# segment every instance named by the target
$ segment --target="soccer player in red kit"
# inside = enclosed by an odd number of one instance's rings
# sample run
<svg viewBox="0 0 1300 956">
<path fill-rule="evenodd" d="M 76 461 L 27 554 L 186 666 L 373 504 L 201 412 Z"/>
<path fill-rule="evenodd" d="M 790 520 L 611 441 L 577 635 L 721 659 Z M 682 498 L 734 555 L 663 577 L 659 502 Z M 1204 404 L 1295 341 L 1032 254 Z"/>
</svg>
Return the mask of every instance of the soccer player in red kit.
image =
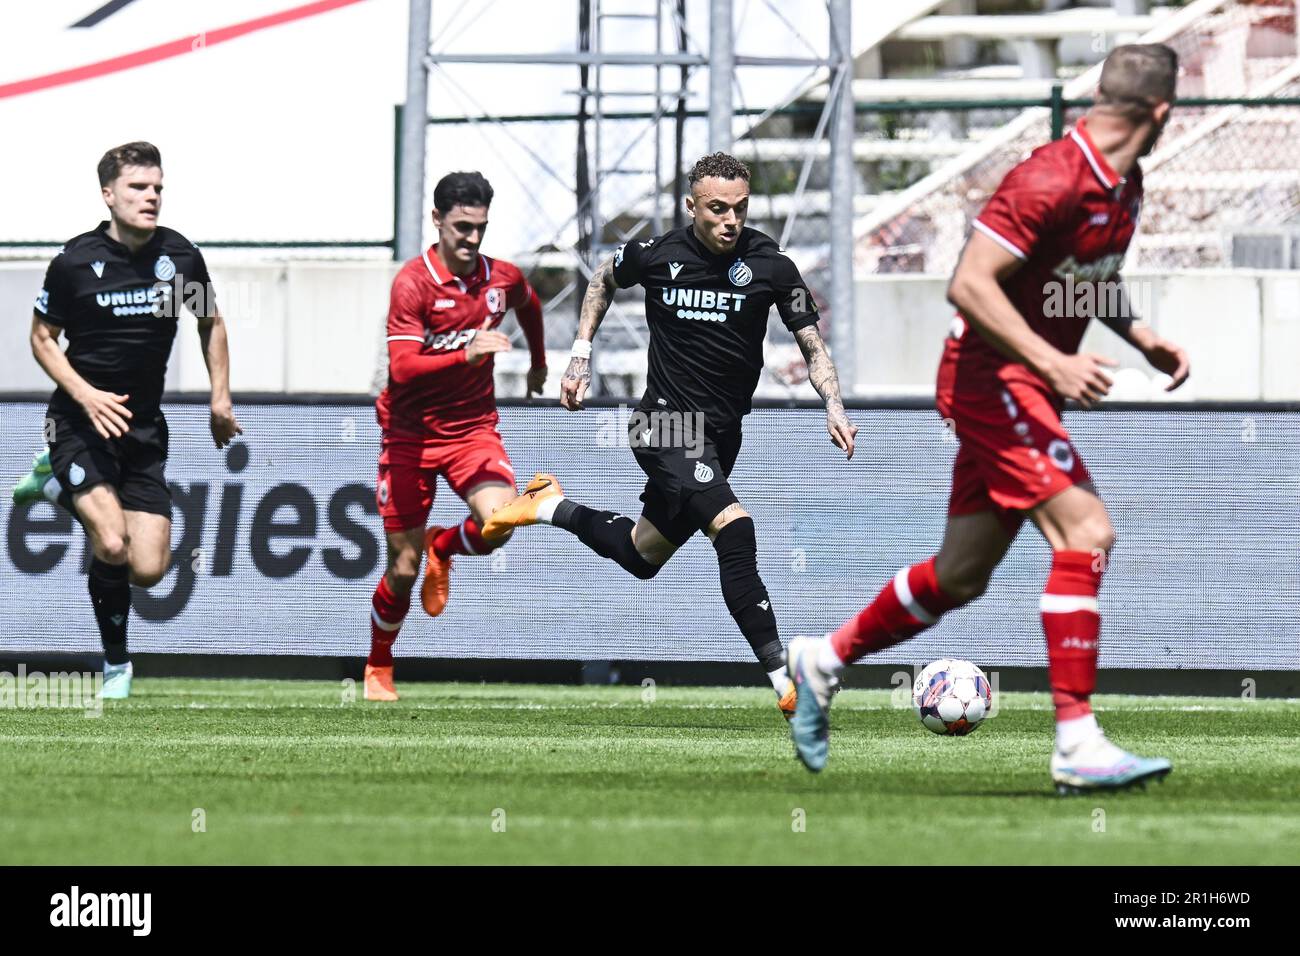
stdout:
<svg viewBox="0 0 1300 956">
<path fill-rule="evenodd" d="M 846 664 L 910 638 L 936 623 L 942 615 L 979 597 L 1027 516 L 1053 549 L 1052 566 L 1040 604 L 1057 723 L 1050 774 L 1062 792 L 1117 789 L 1169 773 L 1169 760 L 1130 755 L 1106 739 L 1089 707 L 1096 676 L 1099 631 L 1098 592 L 1115 531 L 1060 416 L 1066 398 L 1090 408 L 1109 391 L 1108 358 L 1077 352 L 1089 320 L 1095 314 L 1179 386 L 1190 372 L 1186 353 L 1129 316 L 1059 308 L 1061 288 L 1087 302 L 1079 291 L 1091 282 L 1098 294 L 1114 282 L 1136 227 L 1143 193 L 1138 158 L 1150 152 L 1167 120 L 1175 97 L 1177 57 L 1168 46 L 1151 44 L 1120 46 L 1104 62 L 1096 104 L 1066 137 L 1040 148 L 1009 172 L 978 217 L 949 287 L 948 298 L 959 311 L 944 349 L 937 380 L 937 408 L 959 441 L 944 539 L 936 556 L 899 572 L 872 604 L 830 636 L 792 640 L 787 657 L 798 696 L 792 730 L 798 755 L 811 771 L 826 763 L 829 726 L 827 713 L 838 674 Z"/>
<path fill-rule="evenodd" d="M 485 555 L 505 541 L 487 544 L 479 530 L 490 513 L 516 498 L 515 473 L 498 431 L 493 376 L 494 354 L 510 350 L 510 339 L 498 329 L 508 309 L 514 309 L 532 358 L 526 393 L 541 392 L 546 376 L 542 313 L 538 298 L 516 265 L 480 253 L 493 191 L 487 180 L 477 172 L 454 172 L 442 178 L 435 187 L 433 221 L 439 235 L 436 244 L 403 266 L 393 282 L 387 326 L 390 377 L 375 406 L 382 436 L 376 496 L 387 539 L 388 566 L 372 597 L 371 648 L 365 672 L 365 699 L 394 701 L 392 646 L 408 610 L 422 550 L 428 555 L 421 602 L 430 616 L 440 615 L 448 599 L 451 558 L 457 555 Z M 424 529 L 439 477 L 468 505 L 470 514 L 456 527 Z"/>
</svg>

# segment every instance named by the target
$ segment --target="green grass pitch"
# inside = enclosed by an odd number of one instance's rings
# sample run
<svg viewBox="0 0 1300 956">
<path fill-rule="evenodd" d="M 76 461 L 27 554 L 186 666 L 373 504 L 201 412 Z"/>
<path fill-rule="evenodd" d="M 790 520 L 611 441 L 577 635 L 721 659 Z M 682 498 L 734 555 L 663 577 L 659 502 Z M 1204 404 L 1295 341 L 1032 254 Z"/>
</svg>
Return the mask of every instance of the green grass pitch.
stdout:
<svg viewBox="0 0 1300 956">
<path fill-rule="evenodd" d="M 1052 716 L 1046 695 L 1004 693 L 999 713 L 968 739 L 931 736 L 884 691 L 845 691 L 834 706 L 830 767 L 815 777 L 798 765 L 770 692 L 754 689 L 660 687 L 648 703 L 641 688 L 399 683 L 401 703 L 344 702 L 341 685 L 317 682 L 145 679 L 129 702 L 107 702 L 100 718 L 59 710 L 7 710 L 0 745 L 0 864 L 833 863 L 1266 864 L 1299 860 L 1300 709 L 1294 702 L 1226 699 L 1099 697 L 1100 720 L 1114 739 L 1133 750 L 1172 758 L 1174 774 L 1145 792 L 1060 798 L 1047 778 Z"/>
</svg>

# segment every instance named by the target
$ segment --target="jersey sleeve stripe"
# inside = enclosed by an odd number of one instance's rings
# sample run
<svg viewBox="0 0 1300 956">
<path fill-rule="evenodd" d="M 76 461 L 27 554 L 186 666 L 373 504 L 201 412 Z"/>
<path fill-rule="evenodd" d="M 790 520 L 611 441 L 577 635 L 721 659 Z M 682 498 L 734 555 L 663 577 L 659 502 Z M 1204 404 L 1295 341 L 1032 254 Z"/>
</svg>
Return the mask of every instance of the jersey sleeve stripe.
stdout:
<svg viewBox="0 0 1300 956">
<path fill-rule="evenodd" d="M 978 219 L 973 221 L 974 228 L 976 228 L 1016 257 L 1023 260 L 1028 258 L 1027 254 L 1015 245 Z"/>
<path fill-rule="evenodd" d="M 407 335 L 389 335 L 386 340 L 387 342 L 400 341 L 407 341 L 424 342 L 424 338 L 421 336 Z"/>
</svg>

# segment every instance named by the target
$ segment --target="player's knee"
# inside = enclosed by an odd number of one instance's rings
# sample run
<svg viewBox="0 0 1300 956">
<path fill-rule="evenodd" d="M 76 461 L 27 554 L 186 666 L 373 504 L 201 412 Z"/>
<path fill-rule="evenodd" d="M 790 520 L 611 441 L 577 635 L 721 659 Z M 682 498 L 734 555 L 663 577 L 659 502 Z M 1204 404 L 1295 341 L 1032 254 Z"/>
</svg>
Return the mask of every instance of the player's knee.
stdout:
<svg viewBox="0 0 1300 956">
<path fill-rule="evenodd" d="M 752 519 L 738 502 L 733 502 L 725 507 L 710 520 L 705 530 L 707 535 L 714 541 L 724 528 L 735 522 L 748 518 L 751 531 L 753 526 Z"/>
<path fill-rule="evenodd" d="M 644 555 L 638 551 L 636 555 L 640 558 L 640 562 L 629 565 L 628 570 L 637 578 L 643 580 L 649 580 L 654 578 L 659 572 L 664 565 L 661 563 L 655 563 Z"/>
<path fill-rule="evenodd" d="M 970 603 L 983 595 L 988 587 L 990 575 L 973 572 L 959 578 L 948 584 L 940 585 L 946 595 L 962 604 Z"/>
<path fill-rule="evenodd" d="M 1100 510 L 1095 515 L 1091 515 L 1071 528 L 1068 533 L 1068 546 L 1071 550 L 1086 551 L 1103 554 L 1109 553 L 1115 544 L 1116 534 L 1112 524 L 1104 510 Z"/>
<path fill-rule="evenodd" d="M 128 558 L 128 540 L 125 535 L 114 531 L 109 532 L 102 532 L 95 536 L 93 549 L 96 557 L 110 564 L 120 565 L 126 563 Z"/>
<path fill-rule="evenodd" d="M 633 533 L 629 533 L 620 543 L 620 550 L 625 558 L 618 563 L 640 580 L 649 580 L 654 578 L 667 560 L 654 551 L 646 552 L 639 547 Z"/>
<path fill-rule="evenodd" d="M 936 579 L 942 592 L 955 602 L 964 605 L 977 599 L 985 593 L 993 571 L 984 562 L 969 560 L 945 560 L 942 554 L 936 558 L 935 565 Z"/>
<path fill-rule="evenodd" d="M 149 588 L 160 582 L 165 574 L 165 567 L 153 565 L 145 568 L 133 567 L 130 578 L 133 585 L 144 588 Z"/>
<path fill-rule="evenodd" d="M 419 572 L 420 552 L 413 548 L 404 548 L 393 555 L 392 562 L 387 572 L 389 588 L 397 595 L 408 594 L 415 585 Z"/>
</svg>

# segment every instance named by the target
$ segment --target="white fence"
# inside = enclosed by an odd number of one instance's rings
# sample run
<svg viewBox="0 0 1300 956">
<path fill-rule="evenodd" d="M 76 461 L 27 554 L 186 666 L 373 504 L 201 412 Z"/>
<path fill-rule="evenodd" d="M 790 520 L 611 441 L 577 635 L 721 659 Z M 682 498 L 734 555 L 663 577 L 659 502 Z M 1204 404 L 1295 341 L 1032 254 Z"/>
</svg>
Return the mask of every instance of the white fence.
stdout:
<svg viewBox="0 0 1300 956">
<path fill-rule="evenodd" d="M 359 393 L 368 391 L 381 350 L 392 262 L 292 262 L 213 266 L 218 299 L 230 327 L 233 387 L 236 391 Z M 1300 400 L 1300 271 L 1215 270 L 1198 272 L 1129 272 L 1126 277 L 1137 312 L 1190 351 L 1194 375 L 1174 400 Z M 945 301 L 946 276 L 893 275 L 865 277 L 856 283 L 858 395 L 931 395 L 939 354 L 954 310 Z M 42 390 L 50 385 L 31 357 L 26 342 L 31 303 L 41 285 L 44 263 L 0 263 L 0 310 L 9 317 L 4 347 L 0 349 L 0 390 Z M 1164 398 L 1159 382 L 1134 351 L 1098 324 L 1085 339 L 1084 348 L 1113 356 L 1123 364 L 1114 397 L 1136 400 Z M 168 372 L 169 391 L 203 391 L 208 378 L 191 324 L 184 322 Z M 515 394 L 527 353 L 522 347 L 497 365 L 503 394 Z M 617 372 L 633 392 L 639 384 L 636 356 L 607 355 L 606 372 Z M 565 354 L 552 354 L 548 396 L 556 396 Z"/>
</svg>

